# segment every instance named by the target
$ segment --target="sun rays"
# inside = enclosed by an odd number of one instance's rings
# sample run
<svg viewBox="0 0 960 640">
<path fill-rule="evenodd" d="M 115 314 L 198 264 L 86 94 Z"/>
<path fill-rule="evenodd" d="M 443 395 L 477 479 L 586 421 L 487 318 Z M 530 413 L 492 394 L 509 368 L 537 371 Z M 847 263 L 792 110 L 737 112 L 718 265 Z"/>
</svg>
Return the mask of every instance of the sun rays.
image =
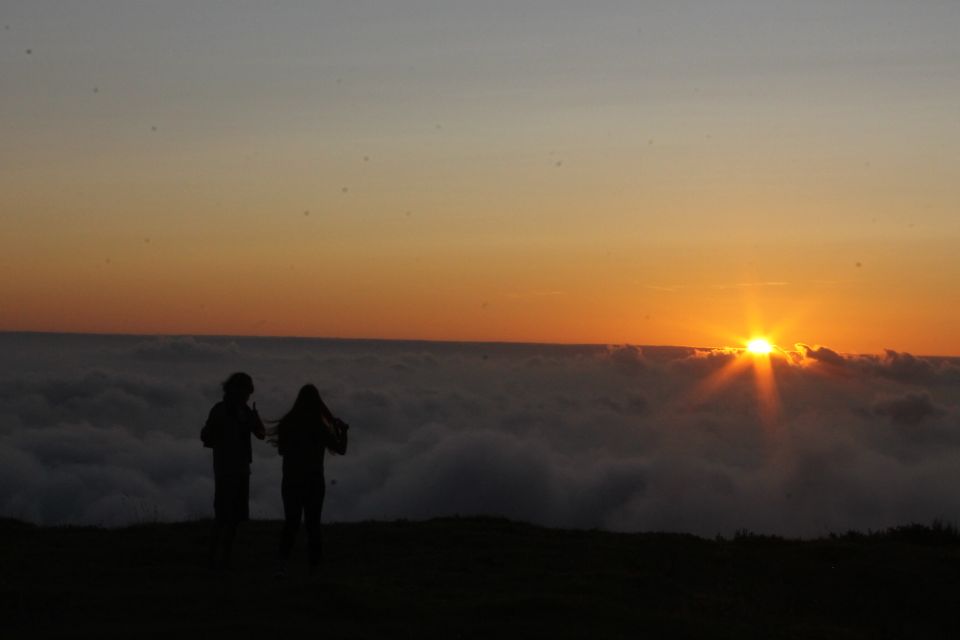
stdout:
<svg viewBox="0 0 960 640">
<path fill-rule="evenodd" d="M 779 420 L 781 404 L 774 371 L 774 359 L 783 359 L 788 354 L 766 338 L 754 338 L 743 342 L 746 347 L 719 349 L 712 353 L 730 358 L 722 367 L 707 377 L 693 392 L 692 406 L 700 406 L 720 393 L 738 378 L 751 370 L 753 375 L 757 414 L 764 427 L 774 427 Z"/>
<path fill-rule="evenodd" d="M 749 344 L 748 351 L 753 368 L 759 415 L 763 423 L 768 426 L 774 425 L 779 417 L 780 409 L 780 400 L 773 368 L 773 355 L 774 347 L 765 340 L 754 340 Z M 763 342 L 759 349 L 755 347 L 758 342 Z"/>
</svg>

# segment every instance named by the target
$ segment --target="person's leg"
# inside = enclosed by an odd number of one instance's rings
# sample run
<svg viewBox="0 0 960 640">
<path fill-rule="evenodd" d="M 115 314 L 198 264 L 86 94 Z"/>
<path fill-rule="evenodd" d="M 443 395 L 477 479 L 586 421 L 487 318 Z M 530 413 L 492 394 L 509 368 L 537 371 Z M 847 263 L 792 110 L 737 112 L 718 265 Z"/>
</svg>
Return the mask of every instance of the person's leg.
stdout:
<svg viewBox="0 0 960 640">
<path fill-rule="evenodd" d="M 282 480 L 281 492 L 284 510 L 284 523 L 279 551 L 279 558 L 282 563 L 286 563 L 290 556 L 295 543 L 296 536 L 299 528 L 303 509 L 303 494 L 300 485 L 285 475 Z"/>
<path fill-rule="evenodd" d="M 210 543 L 208 551 L 208 567 L 211 569 L 216 569 L 218 565 L 218 559 L 217 557 L 220 547 L 221 538 L 223 529 L 223 524 L 215 517 L 210 536 Z"/>
<path fill-rule="evenodd" d="M 306 526 L 309 545 L 309 564 L 310 572 L 314 573 L 319 567 L 322 560 L 322 542 L 321 519 L 325 493 L 325 485 L 324 478 L 316 478 L 310 483 L 308 499 L 305 506 Z"/>
<path fill-rule="evenodd" d="M 232 469 L 222 475 L 218 480 L 218 495 L 220 499 L 218 518 L 220 525 L 219 545 L 221 552 L 220 564 L 224 568 L 230 568 L 232 551 L 239 523 L 248 519 L 249 507 L 249 467 L 242 468 Z"/>
<path fill-rule="evenodd" d="M 249 495 L 250 469 L 247 465 L 246 468 L 239 468 L 231 474 L 225 483 L 226 490 L 224 500 L 225 505 L 224 522 L 222 526 L 221 540 L 222 550 L 222 568 L 231 569 L 232 551 L 239 524 L 249 519 Z"/>
<path fill-rule="evenodd" d="M 232 521 L 225 523 L 222 527 L 221 541 L 222 553 L 220 563 L 220 567 L 224 569 L 228 569 L 232 568 L 232 550 L 238 525 L 237 521 Z"/>
<path fill-rule="evenodd" d="M 228 478 L 218 467 L 215 459 L 214 474 L 215 485 L 214 504 L 214 521 L 211 532 L 210 546 L 208 552 L 208 566 L 212 569 L 219 568 L 224 545 L 225 532 L 230 510 L 229 505 L 228 487 L 229 483 Z"/>
</svg>

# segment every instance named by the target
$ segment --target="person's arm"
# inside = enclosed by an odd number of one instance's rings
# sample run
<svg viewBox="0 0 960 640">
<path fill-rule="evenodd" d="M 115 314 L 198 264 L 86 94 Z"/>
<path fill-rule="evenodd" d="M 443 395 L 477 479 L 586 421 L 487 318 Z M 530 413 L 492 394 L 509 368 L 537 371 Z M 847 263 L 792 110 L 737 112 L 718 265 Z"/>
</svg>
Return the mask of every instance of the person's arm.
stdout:
<svg viewBox="0 0 960 640">
<path fill-rule="evenodd" d="M 220 405 L 218 404 L 212 408 L 204 425 L 201 430 L 201 437 L 204 447 L 209 448 L 213 448 L 217 446 L 222 438 L 222 424 L 221 413 L 218 409 Z"/>
<path fill-rule="evenodd" d="M 342 455 L 346 453 L 348 437 L 347 432 L 350 426 L 339 418 L 333 418 L 330 424 L 332 428 L 330 432 L 332 436 L 331 442 L 328 444 L 328 448 L 335 453 Z"/>
<path fill-rule="evenodd" d="M 256 404 L 254 401 L 252 408 L 251 433 L 260 440 L 265 440 L 266 430 L 257 410 Z"/>
</svg>

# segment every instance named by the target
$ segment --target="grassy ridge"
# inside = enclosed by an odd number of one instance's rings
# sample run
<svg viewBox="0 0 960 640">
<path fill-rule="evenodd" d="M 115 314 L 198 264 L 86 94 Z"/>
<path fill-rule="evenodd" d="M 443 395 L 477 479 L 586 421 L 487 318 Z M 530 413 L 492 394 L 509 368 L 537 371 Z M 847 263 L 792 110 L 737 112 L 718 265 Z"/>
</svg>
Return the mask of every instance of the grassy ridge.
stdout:
<svg viewBox="0 0 960 640">
<path fill-rule="evenodd" d="M 158 524 L 115 530 L 88 528 L 40 528 L 12 521 L 0 521 L 0 628 L 31 636 L 91 634 L 115 636 L 224 632 L 300 637 L 306 632 L 338 637 L 488 638 L 492 635 L 531 638 L 604 637 L 825 638 L 956 637 L 960 628 L 954 608 L 960 598 L 960 538 L 953 528 L 912 526 L 869 535 L 854 534 L 815 541 L 794 541 L 747 535 L 728 540 L 707 540 L 679 534 L 622 534 L 548 529 L 501 520 L 468 518 L 418 522 L 338 524 L 325 527 L 326 565 L 320 577 L 308 578 L 304 567 L 296 567 L 284 581 L 271 578 L 279 522 L 249 522 L 239 533 L 234 570 L 215 574 L 204 566 L 209 522 Z"/>
</svg>

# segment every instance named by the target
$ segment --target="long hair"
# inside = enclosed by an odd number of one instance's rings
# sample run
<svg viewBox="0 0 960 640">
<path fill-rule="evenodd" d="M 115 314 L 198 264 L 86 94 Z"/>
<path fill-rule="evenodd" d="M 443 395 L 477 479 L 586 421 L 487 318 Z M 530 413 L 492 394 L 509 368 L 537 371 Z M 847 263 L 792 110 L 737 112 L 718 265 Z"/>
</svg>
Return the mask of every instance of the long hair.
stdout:
<svg viewBox="0 0 960 640">
<path fill-rule="evenodd" d="M 334 426 L 335 418 L 332 413 L 322 399 L 316 386 L 312 384 L 306 384 L 300 390 L 292 407 L 277 423 L 270 431 L 269 438 L 271 443 L 283 450 L 287 434 L 299 429 L 315 429 L 324 428 L 331 432 Z"/>
</svg>

